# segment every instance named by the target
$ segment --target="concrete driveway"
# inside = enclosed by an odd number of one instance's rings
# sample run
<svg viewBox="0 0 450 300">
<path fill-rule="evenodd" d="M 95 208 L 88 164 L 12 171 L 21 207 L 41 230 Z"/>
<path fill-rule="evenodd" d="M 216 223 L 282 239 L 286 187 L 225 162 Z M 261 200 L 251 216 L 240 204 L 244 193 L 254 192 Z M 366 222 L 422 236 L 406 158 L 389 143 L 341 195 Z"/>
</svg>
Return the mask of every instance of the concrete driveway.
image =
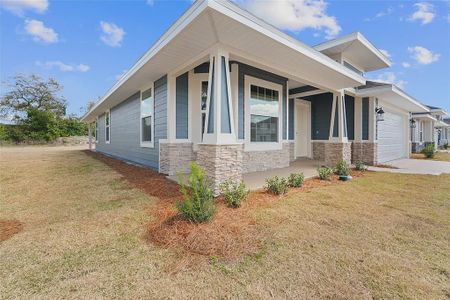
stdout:
<svg viewBox="0 0 450 300">
<path fill-rule="evenodd" d="M 400 159 L 385 163 L 395 168 L 369 167 L 369 170 L 376 171 L 390 172 L 394 173 L 417 174 L 436 175 L 440 175 L 444 173 L 450 174 L 450 162 L 436 161 L 421 159 Z"/>
</svg>

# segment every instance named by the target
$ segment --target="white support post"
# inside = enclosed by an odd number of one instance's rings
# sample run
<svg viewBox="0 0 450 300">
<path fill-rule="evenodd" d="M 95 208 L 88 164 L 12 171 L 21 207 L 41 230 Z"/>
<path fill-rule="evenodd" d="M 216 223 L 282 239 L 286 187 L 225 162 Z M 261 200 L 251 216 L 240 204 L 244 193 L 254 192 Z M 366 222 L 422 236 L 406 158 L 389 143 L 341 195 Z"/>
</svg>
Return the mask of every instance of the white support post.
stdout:
<svg viewBox="0 0 450 300">
<path fill-rule="evenodd" d="M 204 144 L 235 144 L 237 140 L 235 133 L 235 122 L 231 89 L 231 85 L 229 65 L 229 53 L 218 45 L 212 49 L 210 57 L 210 66 L 208 90 L 207 111 L 204 138 L 203 137 Z"/>
<path fill-rule="evenodd" d="M 348 142 L 348 138 L 346 121 L 345 108 L 345 95 L 343 90 L 333 93 L 333 101 L 331 121 L 330 128 L 329 140 L 336 142 Z M 338 121 L 337 119 L 338 129 L 338 136 L 335 138 L 334 133 L 335 128 L 334 127 L 336 115 L 337 110 L 337 115 Z"/>
<path fill-rule="evenodd" d="M 354 117 L 355 122 L 354 123 L 354 141 L 359 142 L 363 141 L 362 140 L 362 98 L 360 97 L 354 97 L 355 101 L 354 112 L 355 112 Z"/>
</svg>

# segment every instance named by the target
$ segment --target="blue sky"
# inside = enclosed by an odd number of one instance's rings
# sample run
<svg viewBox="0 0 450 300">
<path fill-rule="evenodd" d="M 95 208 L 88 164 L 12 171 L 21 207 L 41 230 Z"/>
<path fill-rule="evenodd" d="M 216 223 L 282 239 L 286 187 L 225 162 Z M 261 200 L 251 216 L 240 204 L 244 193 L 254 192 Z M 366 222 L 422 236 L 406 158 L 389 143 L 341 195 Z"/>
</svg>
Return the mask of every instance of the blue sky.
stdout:
<svg viewBox="0 0 450 300">
<path fill-rule="evenodd" d="M 80 107 L 104 94 L 124 71 L 130 68 L 137 60 L 191 4 L 190 0 L 170 1 L 147 0 L 137 1 L 64 1 L 40 0 L 0 0 L 0 78 L 3 83 L 17 73 L 27 74 L 35 73 L 45 77 L 53 77 L 64 85 L 64 95 L 69 103 L 68 112 L 80 114 Z M 366 74 L 367 78 L 392 81 L 405 89 L 408 93 L 424 103 L 442 107 L 450 112 L 450 1 L 429 2 L 401 1 L 328 1 L 294 0 L 271 1 L 237 0 L 238 4 L 309 45 L 315 45 L 330 38 L 360 31 L 377 47 L 388 52 L 394 64 L 391 68 Z"/>
</svg>

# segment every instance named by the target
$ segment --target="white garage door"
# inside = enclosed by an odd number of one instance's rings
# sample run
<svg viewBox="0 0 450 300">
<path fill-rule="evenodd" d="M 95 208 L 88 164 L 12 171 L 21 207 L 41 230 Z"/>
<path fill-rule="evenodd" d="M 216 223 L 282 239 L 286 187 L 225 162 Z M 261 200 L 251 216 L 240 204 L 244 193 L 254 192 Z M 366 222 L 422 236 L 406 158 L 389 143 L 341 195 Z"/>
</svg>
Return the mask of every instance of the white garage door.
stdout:
<svg viewBox="0 0 450 300">
<path fill-rule="evenodd" d="M 399 115 L 392 112 L 386 111 L 384 117 L 384 121 L 378 122 L 378 162 L 382 163 L 397 159 L 406 157 L 406 148 L 407 146 L 405 140 L 406 134 L 405 130 L 404 116 Z"/>
</svg>

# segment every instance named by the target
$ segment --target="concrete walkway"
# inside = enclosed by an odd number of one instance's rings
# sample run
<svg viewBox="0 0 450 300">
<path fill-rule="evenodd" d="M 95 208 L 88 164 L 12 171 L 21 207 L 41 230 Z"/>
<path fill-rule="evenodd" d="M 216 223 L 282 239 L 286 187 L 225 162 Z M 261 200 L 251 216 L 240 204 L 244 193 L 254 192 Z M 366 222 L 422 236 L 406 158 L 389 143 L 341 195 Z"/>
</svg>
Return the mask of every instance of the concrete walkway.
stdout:
<svg viewBox="0 0 450 300">
<path fill-rule="evenodd" d="M 450 162 L 436 161 L 421 159 L 399 159 L 386 163 L 386 164 L 394 167 L 398 169 L 391 168 L 369 167 L 369 170 L 374 171 L 390 172 L 394 173 L 415 174 L 438 175 L 445 173 L 450 175 Z"/>
<path fill-rule="evenodd" d="M 248 188 L 251 190 L 256 190 L 264 187 L 266 178 L 274 176 L 288 177 L 292 173 L 303 173 L 305 178 L 310 178 L 318 176 L 317 168 L 323 164 L 319 161 L 308 159 L 299 159 L 291 163 L 289 167 L 268 170 L 249 173 L 243 174 L 243 180 Z"/>
</svg>

